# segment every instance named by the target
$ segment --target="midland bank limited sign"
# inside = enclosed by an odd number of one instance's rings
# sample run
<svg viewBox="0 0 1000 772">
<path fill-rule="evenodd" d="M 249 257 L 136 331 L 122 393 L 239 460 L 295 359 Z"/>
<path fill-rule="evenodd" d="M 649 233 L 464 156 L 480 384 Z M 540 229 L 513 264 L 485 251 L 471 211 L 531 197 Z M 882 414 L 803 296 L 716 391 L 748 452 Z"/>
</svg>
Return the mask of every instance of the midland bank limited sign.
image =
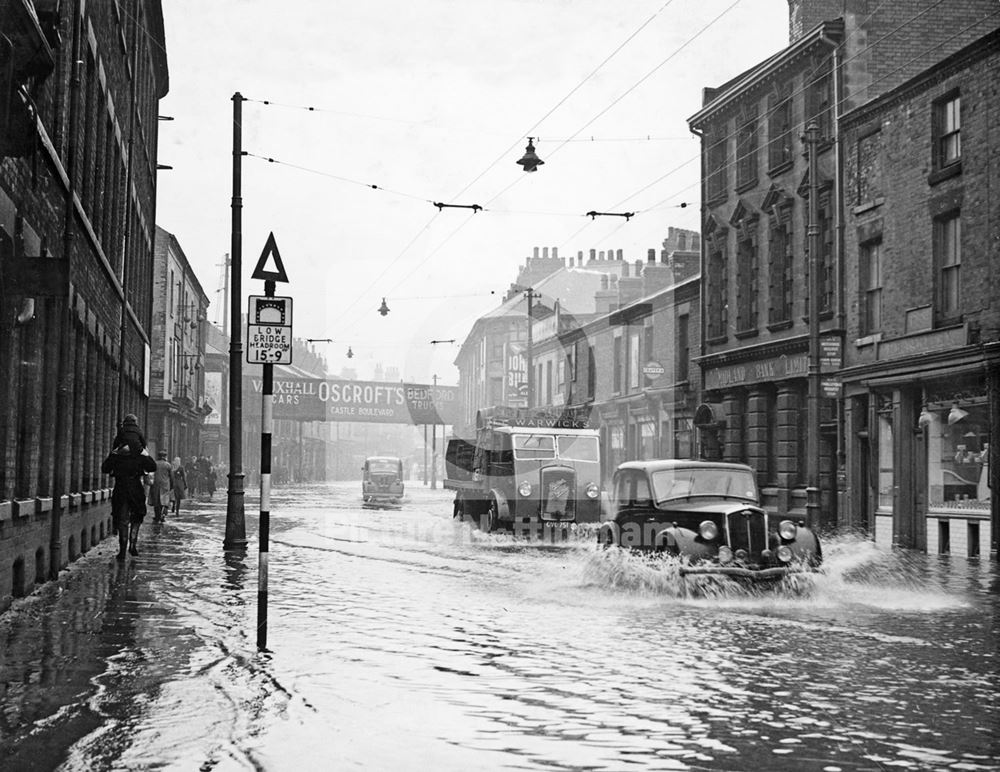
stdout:
<svg viewBox="0 0 1000 772">
<path fill-rule="evenodd" d="M 458 387 L 432 386 L 423 384 L 282 377 L 275 373 L 273 384 L 273 418 L 306 421 L 345 421 L 414 424 L 454 424 L 458 419 Z M 244 376 L 244 405 L 251 410 L 260 403 L 263 385 L 260 376 Z"/>
</svg>

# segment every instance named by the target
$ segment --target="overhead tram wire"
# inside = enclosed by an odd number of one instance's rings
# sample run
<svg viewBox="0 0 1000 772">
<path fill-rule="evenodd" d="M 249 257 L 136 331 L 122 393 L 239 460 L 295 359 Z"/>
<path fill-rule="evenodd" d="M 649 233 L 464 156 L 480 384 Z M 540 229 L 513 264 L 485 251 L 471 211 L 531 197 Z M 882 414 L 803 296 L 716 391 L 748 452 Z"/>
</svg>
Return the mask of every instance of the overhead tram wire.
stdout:
<svg viewBox="0 0 1000 772">
<path fill-rule="evenodd" d="M 936 1 L 885 34 L 868 47 L 842 61 L 842 65 L 851 61 L 914 22 L 942 3 L 946 0 L 934 0 Z M 786 101 L 805 92 L 819 80 L 815 77 L 833 58 L 833 51 L 813 67 L 812 71 L 803 79 L 803 86 L 788 94 Z M 701 159 L 701 150 L 699 153 L 617 203 L 612 208 L 620 207 L 637 195 L 670 176 L 689 164 Z M 692 188 L 700 185 L 700 180 L 676 192 L 652 206 L 636 211 L 645 212 L 657 209 L 670 199 L 675 198 Z M 983 17 L 954 35 L 949 40 L 963 34 L 992 16 L 997 12 Z M 565 240 L 560 246 L 565 246 L 590 226 L 589 221 Z M 923 49 L 919 54 L 895 71 L 907 66 L 934 48 L 940 47 L 941 43 L 931 48 Z M 781 102 L 766 112 L 757 120 L 763 122 L 781 107 Z M 727 142 L 738 134 L 738 129 L 719 137 L 717 143 Z M 860 25 L 838 45 L 838 50 L 843 48 L 848 40 L 861 29 Z M 725 163 L 721 168 L 729 171 L 736 163 L 735 159 Z M 864 19 L 866 21 L 873 17 L 884 0 Z M 818 113 L 804 119 L 804 124 L 817 117 Z M 893 72 L 874 81 L 881 81 Z M 619 226 L 612 233 L 617 232 L 623 226 Z"/>
</svg>

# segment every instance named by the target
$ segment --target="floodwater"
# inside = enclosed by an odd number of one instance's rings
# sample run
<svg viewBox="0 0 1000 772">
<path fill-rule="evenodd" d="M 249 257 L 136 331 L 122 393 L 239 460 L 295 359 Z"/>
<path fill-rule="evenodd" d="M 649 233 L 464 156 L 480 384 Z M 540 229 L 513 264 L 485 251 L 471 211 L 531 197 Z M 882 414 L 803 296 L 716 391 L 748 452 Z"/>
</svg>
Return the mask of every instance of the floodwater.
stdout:
<svg viewBox="0 0 1000 772">
<path fill-rule="evenodd" d="M 342 483 L 276 492 L 272 500 L 267 653 L 256 651 L 257 559 L 255 501 L 247 499 L 247 556 L 223 557 L 224 498 L 201 503 L 162 525 L 145 524 L 140 558 L 120 566 L 109 542 L 80 560 L 61 583 L 20 601 L 0 618 L 0 757 L 3 769 L 337 770 L 823 770 L 997 770 L 1000 764 L 1000 574 L 991 562 L 887 552 L 856 536 L 827 540 L 825 573 L 810 584 L 756 595 L 685 586 L 672 574 L 616 551 L 598 551 L 590 533 L 553 545 L 484 534 L 451 519 L 450 494 L 411 483 L 401 509 L 362 510 L 359 483 Z"/>
</svg>

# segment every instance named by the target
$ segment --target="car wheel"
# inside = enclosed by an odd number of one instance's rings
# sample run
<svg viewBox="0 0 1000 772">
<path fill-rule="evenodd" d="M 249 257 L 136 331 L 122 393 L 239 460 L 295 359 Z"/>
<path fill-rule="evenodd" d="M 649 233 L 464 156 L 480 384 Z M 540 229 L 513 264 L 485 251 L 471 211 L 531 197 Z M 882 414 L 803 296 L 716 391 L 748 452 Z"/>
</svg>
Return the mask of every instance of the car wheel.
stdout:
<svg viewBox="0 0 1000 772">
<path fill-rule="evenodd" d="M 497 530 L 498 520 L 498 511 L 497 504 L 495 499 L 491 499 L 487 511 L 482 517 L 483 525 L 481 529 L 488 533 L 491 533 Z"/>
</svg>

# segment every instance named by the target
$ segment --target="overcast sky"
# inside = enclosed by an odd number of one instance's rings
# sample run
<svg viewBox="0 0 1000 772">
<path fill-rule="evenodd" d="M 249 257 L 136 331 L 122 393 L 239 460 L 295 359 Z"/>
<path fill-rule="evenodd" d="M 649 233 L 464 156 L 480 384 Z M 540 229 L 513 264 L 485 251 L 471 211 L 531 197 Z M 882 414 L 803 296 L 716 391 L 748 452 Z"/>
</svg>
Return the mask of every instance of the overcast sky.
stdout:
<svg viewBox="0 0 1000 772">
<path fill-rule="evenodd" d="M 620 248 L 632 261 L 659 247 L 669 226 L 698 229 L 698 145 L 685 120 L 700 108 L 702 87 L 719 85 L 787 45 L 787 0 L 352 0 L 163 0 L 170 87 L 160 111 L 176 120 L 160 123 L 159 161 L 174 168 L 159 174 L 157 223 L 177 237 L 213 305 L 208 318 L 221 322 L 222 261 L 230 248 L 233 93 L 247 98 L 243 110 L 243 199 L 244 294 L 263 294 L 262 283 L 248 278 L 272 230 L 291 281 L 277 291 L 294 297 L 294 335 L 303 338 L 333 338 L 336 344 L 319 344 L 334 374 L 349 364 L 365 379 L 376 362 L 398 367 L 408 381 L 457 383 L 456 345 L 429 345 L 432 339 L 464 338 L 476 318 L 494 306 L 534 247 L 558 247 L 561 256 Z M 516 165 L 530 134 L 545 165 L 530 175 Z M 633 219 L 585 217 L 589 210 L 637 213 Z M 486 211 L 434 207 L 432 202 L 483 206 Z M 376 312 L 384 295 L 392 312 L 384 318 Z M 343 358 L 349 345 L 357 357 Z"/>
</svg>

